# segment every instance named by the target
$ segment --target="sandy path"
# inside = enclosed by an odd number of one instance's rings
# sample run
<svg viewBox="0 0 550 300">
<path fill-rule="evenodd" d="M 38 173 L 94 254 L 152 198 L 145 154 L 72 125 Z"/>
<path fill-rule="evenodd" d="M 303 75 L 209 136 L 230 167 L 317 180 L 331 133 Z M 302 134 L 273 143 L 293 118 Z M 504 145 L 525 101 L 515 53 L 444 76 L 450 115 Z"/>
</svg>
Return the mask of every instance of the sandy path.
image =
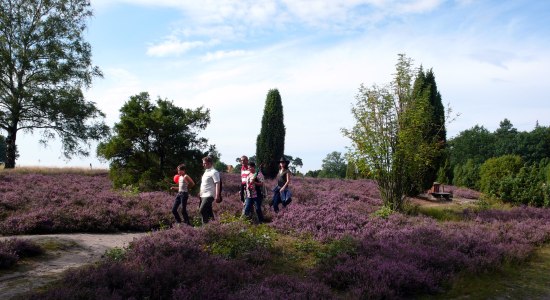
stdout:
<svg viewBox="0 0 550 300">
<path fill-rule="evenodd" d="M 29 291 L 45 285 L 61 277 L 62 272 L 70 268 L 79 267 L 99 260 L 106 250 L 116 247 L 125 247 L 129 242 L 146 234 L 147 233 L 122 233 L 118 234 L 58 234 L 38 235 L 0 236 L 0 241 L 11 238 L 26 239 L 32 240 L 41 245 L 55 245 L 54 250 L 46 250 L 46 255 L 35 259 L 25 260 L 13 270 L 5 271 L 0 272 L 0 299 L 10 299 Z"/>
</svg>

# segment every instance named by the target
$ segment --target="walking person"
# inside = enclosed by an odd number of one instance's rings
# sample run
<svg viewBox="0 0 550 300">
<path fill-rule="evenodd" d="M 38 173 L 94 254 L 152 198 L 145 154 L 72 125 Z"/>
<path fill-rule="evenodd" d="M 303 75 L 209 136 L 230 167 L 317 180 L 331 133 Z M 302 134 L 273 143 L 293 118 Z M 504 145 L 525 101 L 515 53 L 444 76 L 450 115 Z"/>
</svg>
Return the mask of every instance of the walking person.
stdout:
<svg viewBox="0 0 550 300">
<path fill-rule="evenodd" d="M 244 216 L 251 218 L 251 214 L 252 206 L 254 206 L 258 219 L 258 223 L 263 223 L 262 202 L 262 198 L 258 192 L 259 188 L 263 185 L 263 175 L 260 173 L 256 173 L 256 166 L 254 162 L 248 162 L 248 168 L 250 172 L 246 179 L 245 198 L 243 213 Z"/>
<path fill-rule="evenodd" d="M 283 207 L 286 207 L 292 200 L 291 196 L 291 192 L 289 188 L 291 173 L 288 168 L 289 161 L 283 157 L 279 161 L 279 171 L 276 178 L 277 184 L 273 190 L 274 194 L 272 203 L 274 211 L 277 213 L 279 212 L 279 203 L 282 203 Z"/>
<path fill-rule="evenodd" d="M 214 219 L 213 207 L 213 202 L 216 201 L 217 203 L 221 202 L 221 184 L 220 175 L 218 171 L 213 168 L 213 162 L 212 157 L 207 156 L 202 159 L 202 163 L 205 170 L 201 180 L 200 193 L 200 202 L 199 211 L 201 215 L 202 219 L 202 223 L 205 224 Z"/>
<path fill-rule="evenodd" d="M 178 208 L 181 204 L 182 210 L 182 214 L 185 224 L 191 225 L 189 217 L 187 210 L 187 203 L 189 196 L 189 191 L 195 184 L 191 177 L 186 174 L 186 168 L 185 164 L 179 164 L 176 169 L 179 176 L 178 179 L 178 186 L 171 187 L 172 190 L 176 190 L 178 191 L 173 205 L 172 212 L 176 220 L 176 224 L 181 224 L 182 221 L 178 212 Z"/>
<path fill-rule="evenodd" d="M 244 204 L 245 200 L 245 194 L 246 184 L 247 178 L 250 173 L 249 167 L 248 165 L 249 161 L 247 156 L 243 155 L 240 160 L 241 164 L 241 183 L 239 195 L 240 195 L 241 202 Z"/>
</svg>

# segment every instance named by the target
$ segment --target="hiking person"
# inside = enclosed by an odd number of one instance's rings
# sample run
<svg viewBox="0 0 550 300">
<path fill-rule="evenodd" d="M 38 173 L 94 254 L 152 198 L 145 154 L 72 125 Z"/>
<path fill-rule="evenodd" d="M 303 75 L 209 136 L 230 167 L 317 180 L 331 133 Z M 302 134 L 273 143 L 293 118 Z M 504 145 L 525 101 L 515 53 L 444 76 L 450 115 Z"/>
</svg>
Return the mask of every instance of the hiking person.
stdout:
<svg viewBox="0 0 550 300">
<path fill-rule="evenodd" d="M 251 214 L 252 206 L 254 205 L 258 220 L 259 224 L 263 222 L 262 203 L 262 198 L 258 191 L 258 186 L 260 189 L 263 184 L 263 177 L 262 173 L 256 173 L 256 166 L 254 162 L 248 162 L 249 175 L 246 179 L 245 196 L 245 200 L 244 204 L 243 215 L 251 219 Z"/>
<path fill-rule="evenodd" d="M 274 211 L 277 213 L 279 212 L 279 203 L 282 203 L 283 207 L 286 207 L 292 201 L 291 196 L 291 192 L 289 188 L 290 181 L 290 177 L 291 173 L 288 168 L 289 160 L 283 157 L 279 161 L 279 171 L 276 178 L 277 184 L 273 189 L 274 194 L 272 203 Z"/>
<path fill-rule="evenodd" d="M 245 194 L 246 184 L 247 178 L 250 173 L 248 165 L 249 161 L 247 156 L 243 155 L 240 160 L 241 164 L 241 184 L 239 193 L 241 201 L 244 206 L 245 198 Z"/>
<path fill-rule="evenodd" d="M 213 207 L 213 202 L 216 201 L 217 203 L 221 202 L 221 181 L 219 172 L 213 168 L 213 161 L 212 157 L 207 156 L 202 159 L 202 163 L 205 170 L 201 180 L 200 193 L 200 202 L 199 211 L 201 215 L 202 219 L 202 223 L 205 224 L 214 219 Z"/>
<path fill-rule="evenodd" d="M 182 210 L 182 214 L 185 224 L 191 225 L 189 217 L 187 210 L 187 203 L 189 196 L 189 189 L 193 187 L 195 184 L 191 177 L 186 174 L 186 168 L 185 164 L 179 164 L 176 169 L 178 174 L 177 181 L 178 186 L 171 187 L 172 190 L 177 190 L 178 192 L 175 198 L 172 210 L 172 212 L 176 220 L 176 224 L 180 225 L 182 221 L 178 212 L 178 208 L 181 204 Z"/>
</svg>

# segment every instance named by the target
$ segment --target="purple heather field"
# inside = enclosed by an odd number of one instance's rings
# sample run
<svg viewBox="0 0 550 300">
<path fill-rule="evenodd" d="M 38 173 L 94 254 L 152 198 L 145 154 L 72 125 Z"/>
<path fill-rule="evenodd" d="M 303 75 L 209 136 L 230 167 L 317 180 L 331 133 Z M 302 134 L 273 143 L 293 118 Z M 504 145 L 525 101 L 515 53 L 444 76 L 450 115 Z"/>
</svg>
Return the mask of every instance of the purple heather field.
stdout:
<svg viewBox="0 0 550 300">
<path fill-rule="evenodd" d="M 439 221 L 423 216 L 412 216 L 396 213 L 385 219 L 372 215 L 383 204 L 374 181 L 301 178 L 292 177 L 293 202 L 277 215 L 264 203 L 267 225 L 249 225 L 239 221 L 227 222 L 222 215 L 239 217 L 242 206 L 238 198 L 239 174 L 224 174 L 224 201 L 214 206 L 217 220 L 205 226 L 164 228 L 173 222 L 171 210 L 174 195 L 164 192 L 132 194 L 114 191 L 106 175 L 89 176 L 72 174 L 54 175 L 0 174 L 0 232 L 4 235 L 37 233 L 80 232 L 153 231 L 150 235 L 131 243 L 122 259 L 107 259 L 95 265 L 69 272 L 55 288 L 28 297 L 35 299 L 239 299 L 399 299 L 440 292 L 447 283 L 459 274 L 474 274 L 497 270 L 505 263 L 525 261 L 536 247 L 550 241 L 550 209 L 519 207 L 508 210 L 464 210 L 461 221 Z M 284 263 L 300 261 L 278 248 L 272 239 L 293 239 L 302 250 L 311 248 L 315 262 L 299 270 L 284 267 Z M 451 187 L 444 187 L 453 191 L 455 197 L 476 198 L 480 195 L 474 191 Z M 188 211 L 193 219 L 198 220 L 198 197 L 190 197 Z"/>
</svg>

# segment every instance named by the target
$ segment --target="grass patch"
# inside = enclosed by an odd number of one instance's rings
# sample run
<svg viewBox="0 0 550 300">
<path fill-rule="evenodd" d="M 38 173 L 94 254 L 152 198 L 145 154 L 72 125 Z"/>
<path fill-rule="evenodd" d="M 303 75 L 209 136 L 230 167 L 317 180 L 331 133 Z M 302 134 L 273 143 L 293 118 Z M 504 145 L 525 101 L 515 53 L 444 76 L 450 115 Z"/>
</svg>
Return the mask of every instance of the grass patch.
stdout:
<svg viewBox="0 0 550 300">
<path fill-rule="evenodd" d="M 546 299 L 550 298 L 550 245 L 546 245 L 535 252 L 531 259 L 524 263 L 518 264 L 510 263 L 505 265 L 497 271 L 479 275 L 463 275 L 452 283 L 450 288 L 447 292 L 437 295 L 430 295 L 419 299 Z"/>
<path fill-rule="evenodd" d="M 46 251 L 65 251 L 74 248 L 80 247 L 78 243 L 75 241 L 63 239 L 50 238 L 48 236 L 47 238 L 43 238 L 33 241 Z"/>
</svg>

